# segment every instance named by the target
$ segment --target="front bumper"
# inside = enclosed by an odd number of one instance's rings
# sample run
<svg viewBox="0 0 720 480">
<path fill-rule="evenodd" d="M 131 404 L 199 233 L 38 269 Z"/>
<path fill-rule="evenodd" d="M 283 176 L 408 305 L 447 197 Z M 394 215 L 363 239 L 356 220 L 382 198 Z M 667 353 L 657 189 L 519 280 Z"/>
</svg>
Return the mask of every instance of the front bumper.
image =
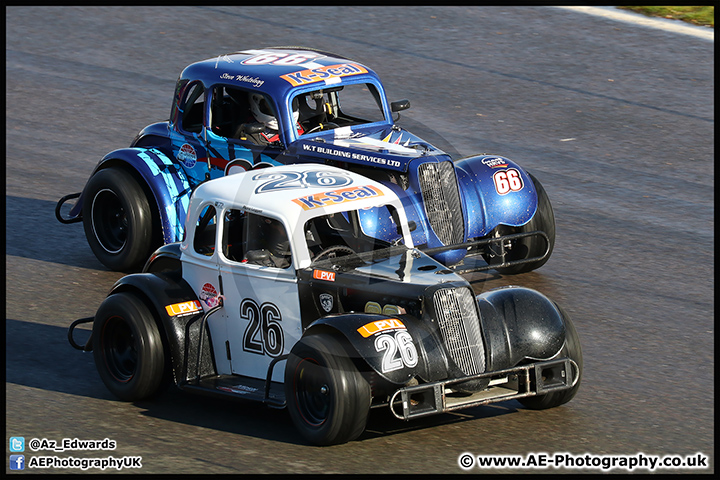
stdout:
<svg viewBox="0 0 720 480">
<path fill-rule="evenodd" d="M 389 405 L 394 416 L 403 420 L 407 420 L 497 402 L 549 393 L 574 387 L 579 379 L 579 368 L 576 362 L 568 358 L 555 359 L 516 367 L 499 371 L 489 372 L 473 376 L 435 382 L 401 388 L 392 395 Z M 489 383 L 487 388 L 473 393 L 464 393 L 453 389 L 454 385 L 481 379 L 488 379 Z"/>
<path fill-rule="evenodd" d="M 509 267 L 527 263 L 536 262 L 546 259 L 550 253 L 550 241 L 548 236 L 545 232 L 537 230 L 537 231 L 526 232 L 490 237 L 474 240 L 459 244 L 428 248 L 423 249 L 419 248 L 422 252 L 432 257 L 436 255 L 444 252 L 463 249 L 467 251 L 467 256 L 480 255 L 485 252 L 504 259 L 509 242 L 530 237 L 539 237 L 544 240 L 546 246 L 544 252 L 539 256 L 509 261 L 504 260 L 496 264 L 479 266 L 465 267 L 459 264 L 451 267 L 455 273 L 464 273 L 477 272 L 500 268 Z"/>
</svg>

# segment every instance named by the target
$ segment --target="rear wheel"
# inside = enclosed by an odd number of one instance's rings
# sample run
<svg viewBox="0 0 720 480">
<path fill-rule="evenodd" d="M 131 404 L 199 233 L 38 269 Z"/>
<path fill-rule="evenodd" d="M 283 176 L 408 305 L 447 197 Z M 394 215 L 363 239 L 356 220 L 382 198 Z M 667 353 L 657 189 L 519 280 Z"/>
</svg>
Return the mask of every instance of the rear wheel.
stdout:
<svg viewBox="0 0 720 480">
<path fill-rule="evenodd" d="M 530 409 L 541 410 L 555 407 L 569 402 L 576 394 L 580 386 L 582 377 L 583 361 L 582 352 L 578 334 L 571 320 L 564 311 L 560 309 L 563 315 L 566 331 L 566 337 L 565 344 L 561 352 L 560 356 L 569 358 L 577 364 L 578 370 L 575 374 L 577 375 L 577 381 L 573 387 L 568 389 L 536 396 L 522 398 L 518 400 L 526 407 Z"/>
<path fill-rule="evenodd" d="M 328 445 L 344 443 L 357 438 L 365 429 L 371 401 L 370 386 L 357 369 L 337 339 L 333 336 L 321 334 L 302 338 L 293 348 L 288 359 L 285 374 L 285 391 L 290 415 L 296 427 L 310 442 L 320 445 Z"/>
<path fill-rule="evenodd" d="M 549 246 L 544 237 L 535 235 L 512 241 L 504 256 L 497 256 L 485 255 L 485 259 L 490 265 L 542 256 L 547 248 L 548 252 L 544 259 L 512 266 L 495 268 L 500 274 L 516 274 L 528 272 L 541 267 L 546 263 L 553 251 L 555 240 L 555 221 L 552 207 L 544 187 L 533 175 L 528 173 L 536 188 L 538 199 L 538 204 L 536 212 L 529 222 L 522 226 L 518 227 L 500 226 L 495 232 L 496 236 L 530 232 L 540 230 L 548 236 Z"/>
<path fill-rule="evenodd" d="M 152 212 L 146 194 L 131 174 L 119 168 L 110 167 L 94 174 L 88 182 L 83 195 L 83 217 L 85 233 L 89 244 L 95 255 L 105 266 L 116 271 L 131 271 L 140 269 L 152 251 L 154 243 Z"/>
<path fill-rule="evenodd" d="M 121 400 L 134 401 L 150 397 L 157 393 L 164 384 L 165 356 L 161 335 L 154 317 L 149 309 L 139 297 L 129 292 L 124 292 L 111 295 L 102 303 L 95 317 L 92 336 L 94 361 L 101 378 L 109 390 Z"/>
</svg>

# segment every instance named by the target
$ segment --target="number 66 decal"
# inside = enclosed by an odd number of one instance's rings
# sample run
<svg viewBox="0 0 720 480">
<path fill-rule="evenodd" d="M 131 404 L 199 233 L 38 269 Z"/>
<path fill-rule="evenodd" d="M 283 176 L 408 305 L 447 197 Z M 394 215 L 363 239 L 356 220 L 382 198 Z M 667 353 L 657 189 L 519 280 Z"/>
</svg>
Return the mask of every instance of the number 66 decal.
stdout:
<svg viewBox="0 0 720 480">
<path fill-rule="evenodd" d="M 411 368 L 416 366 L 418 362 L 418 354 L 415 346 L 409 333 L 405 330 L 401 330 L 396 332 L 394 336 L 389 334 L 383 334 L 376 337 L 374 345 L 378 353 L 384 351 L 381 369 L 384 374 L 405 367 Z"/>
<path fill-rule="evenodd" d="M 512 191 L 518 191 L 523 189 L 523 182 L 519 172 L 517 169 L 512 168 L 510 169 L 496 172 L 493 176 L 493 178 L 496 190 L 499 195 L 504 195 Z"/>
</svg>

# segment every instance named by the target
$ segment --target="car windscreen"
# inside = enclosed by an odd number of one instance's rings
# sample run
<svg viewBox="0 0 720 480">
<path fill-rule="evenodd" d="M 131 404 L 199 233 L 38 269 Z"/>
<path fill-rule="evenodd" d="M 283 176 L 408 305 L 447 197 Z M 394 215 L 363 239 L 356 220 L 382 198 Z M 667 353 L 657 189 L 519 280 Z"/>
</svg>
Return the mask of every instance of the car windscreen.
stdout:
<svg viewBox="0 0 720 480">
<path fill-rule="evenodd" d="M 320 130 L 334 129 L 340 127 L 352 126 L 385 121 L 385 117 L 379 92 L 374 85 L 367 83 L 362 83 L 323 88 L 297 95 L 292 101 L 293 110 L 299 112 L 299 121 L 304 130 L 305 134 L 314 133 Z"/>
<path fill-rule="evenodd" d="M 370 258 L 384 255 L 384 251 L 403 244 L 403 236 L 398 227 L 397 213 L 392 206 L 386 205 L 370 208 L 347 211 L 315 217 L 307 222 L 304 227 L 305 236 L 309 253 L 314 262 L 334 258 L 351 255 Z"/>
</svg>

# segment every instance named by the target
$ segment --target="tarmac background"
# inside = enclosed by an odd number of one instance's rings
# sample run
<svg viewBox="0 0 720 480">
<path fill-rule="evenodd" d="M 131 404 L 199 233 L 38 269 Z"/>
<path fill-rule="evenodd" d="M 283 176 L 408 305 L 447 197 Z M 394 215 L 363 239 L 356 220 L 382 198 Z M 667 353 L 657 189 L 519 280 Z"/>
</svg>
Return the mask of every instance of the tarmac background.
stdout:
<svg viewBox="0 0 720 480">
<path fill-rule="evenodd" d="M 6 437 L 116 440 L 115 451 L 25 452 L 26 458 L 43 455 L 70 457 L 142 456 L 142 473 L 461 473 L 459 455 L 525 455 L 538 452 L 604 455 L 708 455 L 707 469 L 660 469 L 662 473 L 714 472 L 714 44 L 706 39 L 553 7 L 12 7 L 6 7 Z M 585 367 L 583 384 L 574 401 L 553 410 L 534 412 L 512 401 L 403 424 L 382 411 L 373 412 L 368 428 L 358 441 L 330 448 L 308 447 L 285 413 L 255 404 L 223 402 L 169 391 L 154 402 L 125 403 L 114 400 L 97 375 L 91 355 L 72 350 L 66 338 L 69 322 L 93 314 L 120 273 L 107 271 L 92 255 L 80 225 L 62 225 L 54 219 L 55 202 L 63 195 L 81 190 L 99 159 L 113 149 L 126 147 L 142 126 L 168 118 L 175 80 L 184 65 L 240 49 L 286 44 L 307 45 L 345 55 L 374 69 L 385 83 L 391 101 L 409 97 L 413 108 L 402 113 L 400 125 L 459 156 L 489 151 L 516 160 L 543 182 L 555 209 L 558 238 L 552 258 L 542 269 L 518 276 L 476 275 L 471 278 L 476 292 L 512 283 L 537 289 L 562 305 L 572 315 L 582 342 Z M 555 469 L 470 469 L 475 473 L 556 473 Z M 560 473 L 600 473 L 602 469 L 564 469 Z"/>
</svg>

